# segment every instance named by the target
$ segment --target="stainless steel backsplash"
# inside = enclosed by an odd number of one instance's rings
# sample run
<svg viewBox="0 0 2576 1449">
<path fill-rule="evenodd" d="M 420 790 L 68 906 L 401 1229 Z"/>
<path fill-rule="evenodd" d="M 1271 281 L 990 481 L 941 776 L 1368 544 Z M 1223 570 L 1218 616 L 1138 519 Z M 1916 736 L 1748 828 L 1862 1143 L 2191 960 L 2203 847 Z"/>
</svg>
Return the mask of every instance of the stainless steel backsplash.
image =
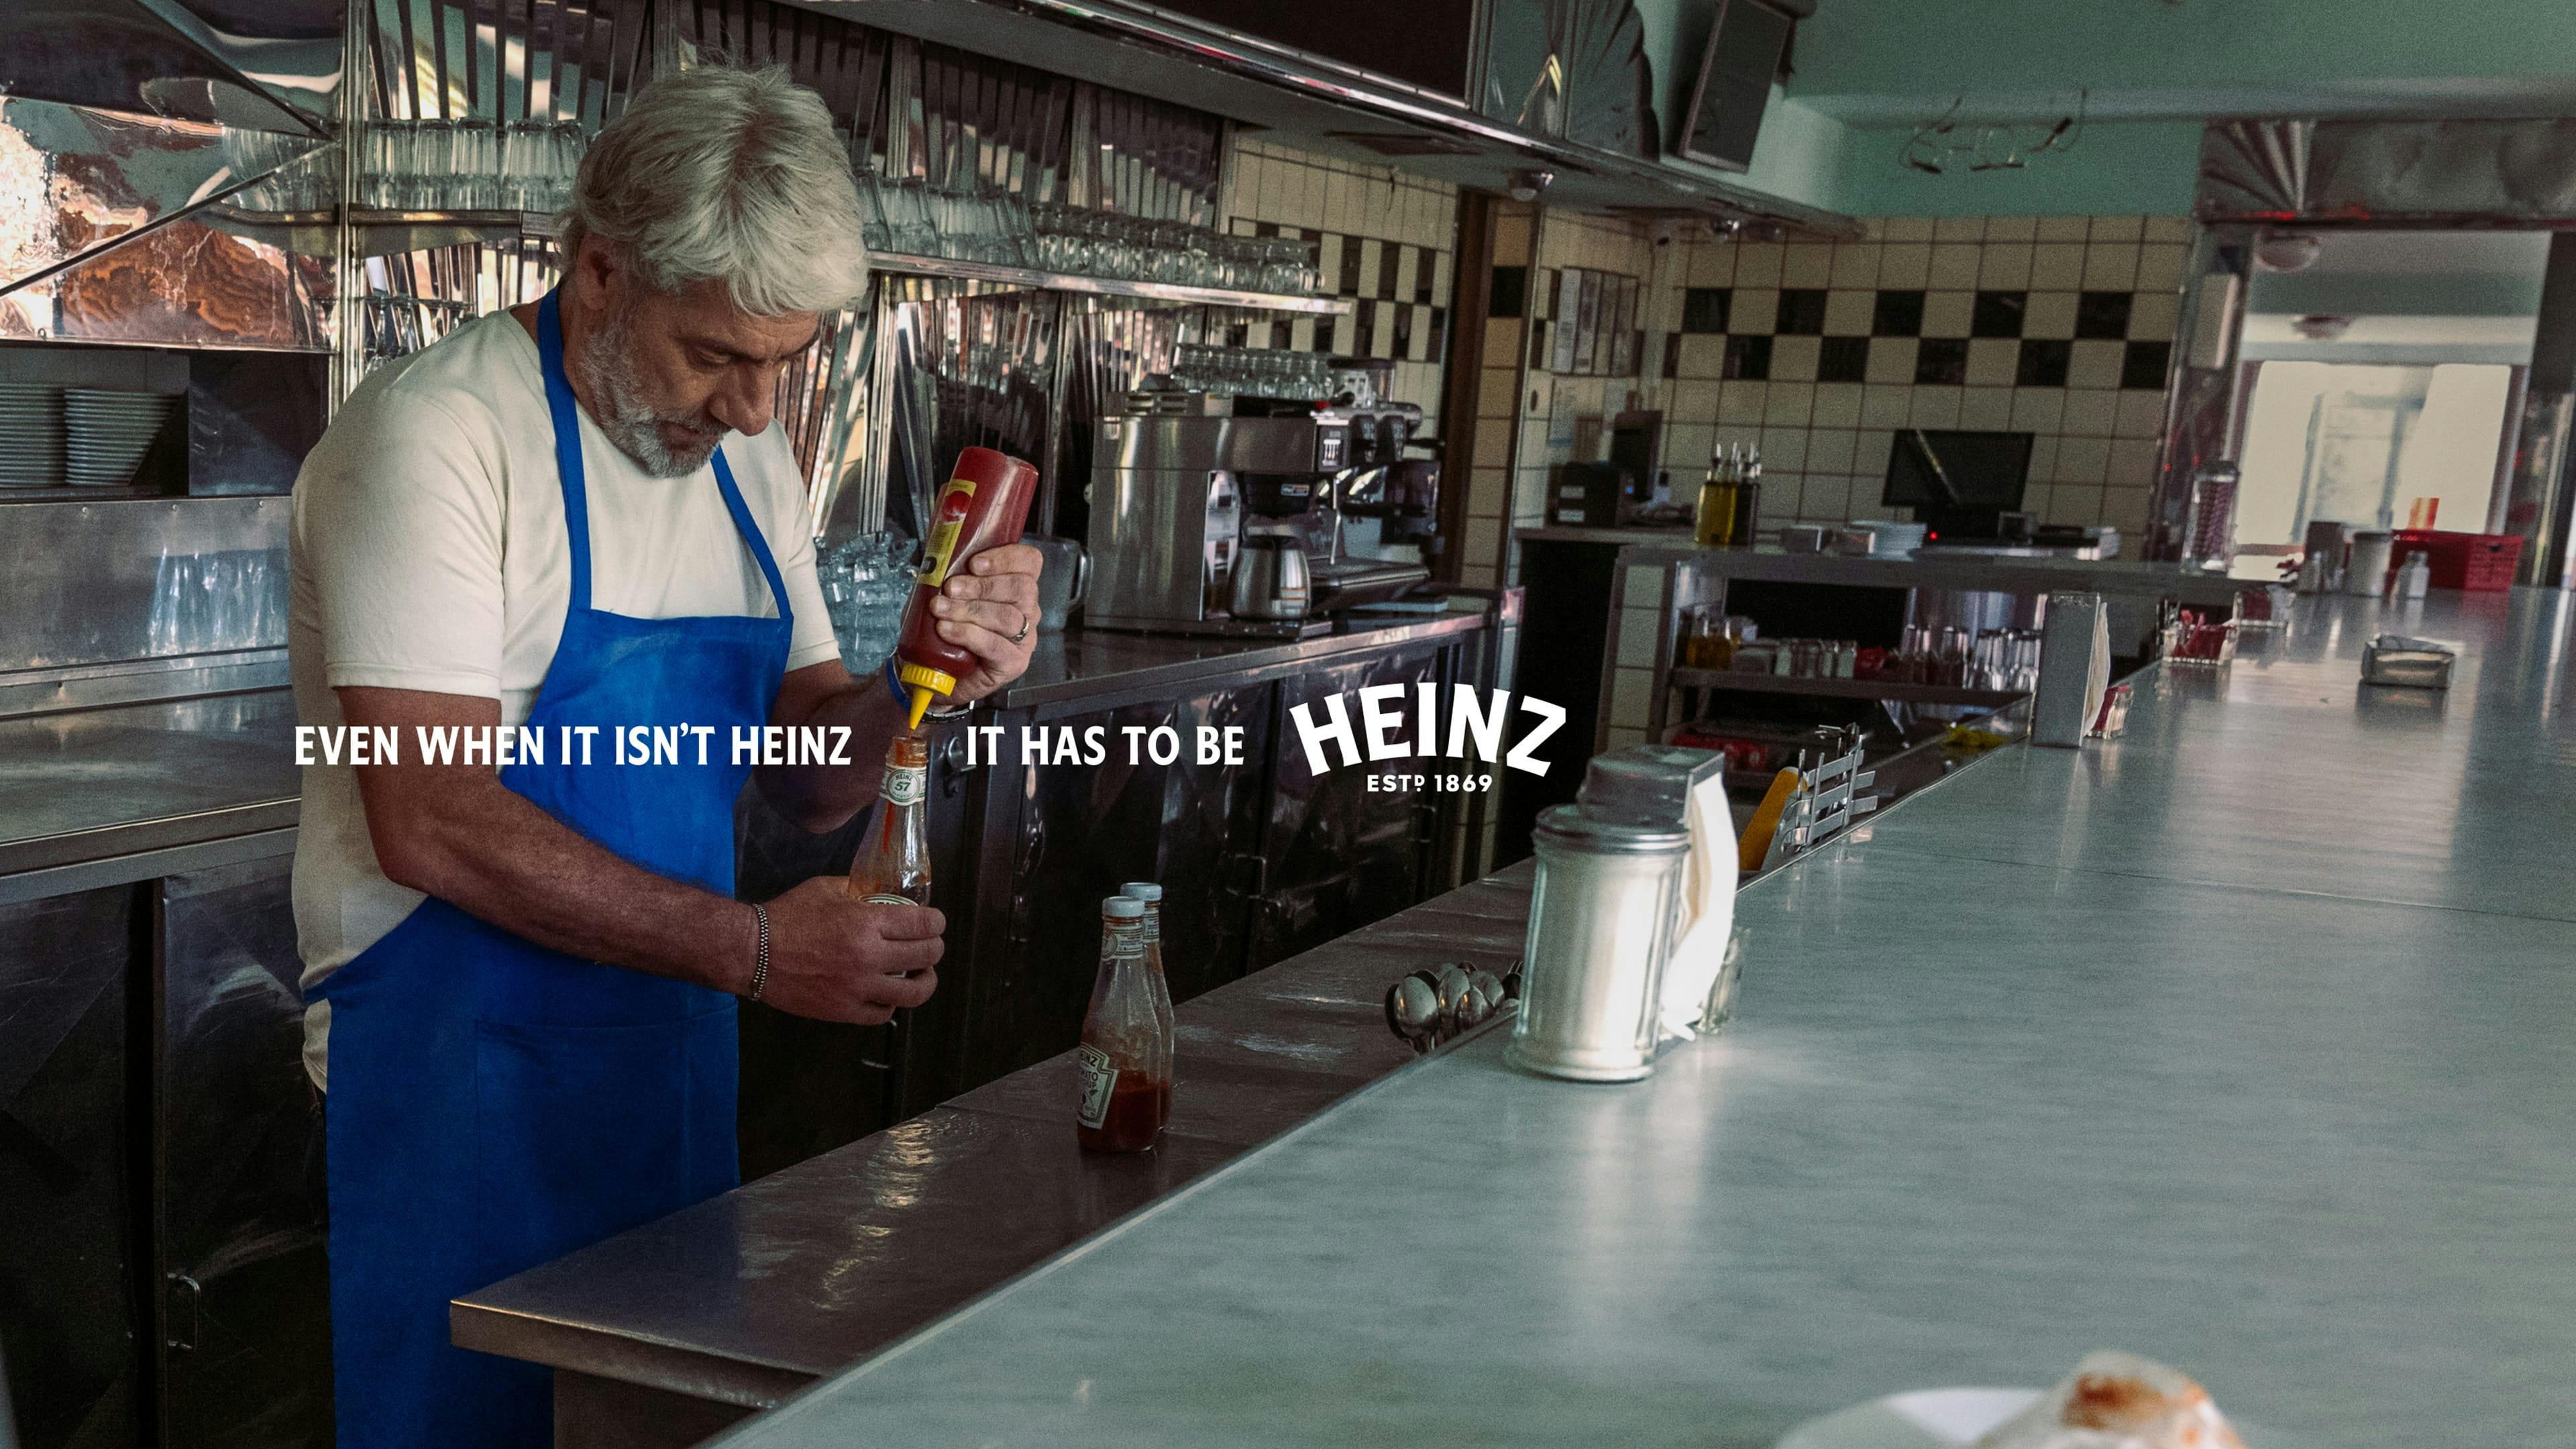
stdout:
<svg viewBox="0 0 2576 1449">
<path fill-rule="evenodd" d="M 9 562 L 0 572 L 0 679 L 27 671 L 74 671 L 121 662 L 281 648 L 285 645 L 288 580 L 287 529 L 289 498 L 269 496 L 11 504 L 0 511 L 0 546 Z"/>
</svg>

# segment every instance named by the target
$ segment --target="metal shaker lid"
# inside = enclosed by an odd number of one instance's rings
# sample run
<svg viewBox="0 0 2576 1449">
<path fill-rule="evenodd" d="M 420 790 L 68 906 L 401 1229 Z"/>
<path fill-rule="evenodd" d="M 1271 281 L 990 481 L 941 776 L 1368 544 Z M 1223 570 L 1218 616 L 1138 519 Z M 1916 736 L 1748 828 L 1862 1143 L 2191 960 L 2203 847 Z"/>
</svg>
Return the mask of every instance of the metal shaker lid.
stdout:
<svg viewBox="0 0 2576 1449">
<path fill-rule="evenodd" d="M 1668 829 L 1684 824 L 1689 796 L 1696 786 L 1723 767 L 1725 757 L 1715 750 L 1659 745 L 1639 744 L 1603 753 L 1590 761 L 1575 801 L 1589 817 Z"/>
<path fill-rule="evenodd" d="M 1554 846 L 1572 851 L 1601 854 L 1666 854 L 1687 851 L 1691 839 L 1686 829 L 1661 827 L 1591 814 L 1580 805 L 1562 804 L 1543 810 L 1536 821 L 1535 836 Z"/>
</svg>

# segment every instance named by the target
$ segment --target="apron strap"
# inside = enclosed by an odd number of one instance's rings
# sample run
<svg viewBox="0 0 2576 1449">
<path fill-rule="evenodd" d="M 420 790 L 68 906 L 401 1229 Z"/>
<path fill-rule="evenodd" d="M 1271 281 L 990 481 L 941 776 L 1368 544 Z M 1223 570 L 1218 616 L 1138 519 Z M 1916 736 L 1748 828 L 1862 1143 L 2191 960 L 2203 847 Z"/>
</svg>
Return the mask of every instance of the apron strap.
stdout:
<svg viewBox="0 0 2576 1449">
<path fill-rule="evenodd" d="M 591 557 L 587 519 L 585 476 L 581 452 L 578 406 L 566 374 L 558 288 L 541 300 L 538 316 L 538 341 L 564 507 L 572 573 L 570 610 L 587 611 L 591 604 Z M 780 621 L 792 623 L 792 613 L 782 575 L 766 540 L 750 513 L 720 447 L 712 457 L 721 495 L 741 538 L 751 550 L 775 601 Z"/>
<path fill-rule="evenodd" d="M 720 446 L 712 458 L 721 494 L 729 512 L 765 577 L 776 604 L 779 620 L 792 625 L 792 612 L 781 574 L 772 552 L 740 492 Z"/>
<path fill-rule="evenodd" d="M 544 296 L 538 312 L 538 341 L 563 500 L 572 574 L 569 607 L 572 613 L 588 612 L 591 604 L 590 551 L 578 407 L 564 368 L 564 346 L 558 288 Z"/>
</svg>

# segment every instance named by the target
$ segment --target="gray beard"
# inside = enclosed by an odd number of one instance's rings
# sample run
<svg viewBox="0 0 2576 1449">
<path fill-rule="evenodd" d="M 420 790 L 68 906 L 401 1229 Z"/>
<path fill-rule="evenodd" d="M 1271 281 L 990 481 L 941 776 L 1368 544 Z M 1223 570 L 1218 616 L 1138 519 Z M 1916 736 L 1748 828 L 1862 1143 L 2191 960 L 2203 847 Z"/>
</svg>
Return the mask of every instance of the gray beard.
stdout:
<svg viewBox="0 0 2576 1449">
<path fill-rule="evenodd" d="M 645 390 L 628 348 L 629 320 L 623 313 L 613 316 L 586 338 L 581 349 L 593 396 L 594 418 L 608 439 L 650 477 L 665 479 L 687 477 L 706 465 L 720 443 L 722 430 L 710 428 L 713 419 L 656 411 L 645 399 Z M 675 451 L 662 440 L 661 429 L 665 424 L 710 430 L 711 435 L 704 444 Z"/>
</svg>

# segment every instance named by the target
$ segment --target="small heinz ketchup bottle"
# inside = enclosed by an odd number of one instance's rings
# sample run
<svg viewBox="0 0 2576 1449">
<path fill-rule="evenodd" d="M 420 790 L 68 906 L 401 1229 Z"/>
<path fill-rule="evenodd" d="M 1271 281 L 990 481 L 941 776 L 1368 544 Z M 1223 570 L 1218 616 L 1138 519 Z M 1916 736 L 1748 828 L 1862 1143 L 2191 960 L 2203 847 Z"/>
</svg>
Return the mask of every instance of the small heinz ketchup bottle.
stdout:
<svg viewBox="0 0 2576 1449">
<path fill-rule="evenodd" d="M 1130 897 L 1113 895 L 1103 905 L 1104 936 L 1099 969 L 1078 1049 L 1083 1081 L 1077 1116 L 1077 1140 L 1086 1150 L 1115 1153 L 1143 1152 L 1157 1146 L 1168 1118 L 1172 1072 L 1172 1033 L 1154 1005 L 1156 981 L 1149 973 L 1143 927 L 1146 905 Z"/>
<path fill-rule="evenodd" d="M 977 667 L 974 653 L 941 637 L 930 605 L 950 576 L 981 552 L 1020 540 L 1038 476 L 1033 465 L 986 447 L 964 448 L 934 507 L 916 585 L 909 601 L 895 654 L 898 679 L 910 694 L 908 727 L 917 731 L 934 696 L 944 698 L 953 692 L 960 676 Z"/>
</svg>

